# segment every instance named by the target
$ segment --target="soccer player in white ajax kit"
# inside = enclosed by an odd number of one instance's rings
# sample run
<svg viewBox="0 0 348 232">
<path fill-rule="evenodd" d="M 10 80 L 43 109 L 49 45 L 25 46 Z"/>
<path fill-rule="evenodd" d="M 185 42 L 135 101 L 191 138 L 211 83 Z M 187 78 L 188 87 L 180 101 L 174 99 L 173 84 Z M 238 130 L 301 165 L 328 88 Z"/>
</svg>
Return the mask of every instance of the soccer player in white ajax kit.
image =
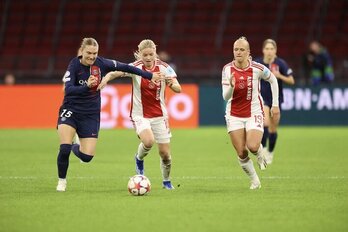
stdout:
<svg viewBox="0 0 348 232">
<path fill-rule="evenodd" d="M 254 62 L 250 58 L 250 45 L 245 37 L 241 37 L 234 42 L 233 49 L 234 60 L 223 67 L 222 74 L 222 88 L 224 101 L 227 101 L 225 118 L 229 135 L 232 143 L 238 155 L 240 165 L 251 181 L 250 189 L 256 189 L 261 188 L 261 183 L 254 167 L 253 162 L 248 155 L 248 150 L 256 156 L 258 165 L 261 170 L 266 169 L 267 164 L 262 152 L 262 146 L 261 141 L 263 134 L 263 125 L 264 121 L 263 102 L 260 92 L 260 80 L 262 79 L 269 82 L 271 86 L 273 100 L 272 104 L 271 113 L 273 117 L 279 117 L 280 114 L 278 104 L 278 86 L 276 77 L 264 65 Z"/>
<path fill-rule="evenodd" d="M 155 142 L 158 144 L 160 158 L 160 164 L 163 180 L 163 188 L 168 189 L 174 189 L 170 179 L 171 163 L 170 140 L 172 135 L 169 127 L 167 110 L 165 104 L 165 90 L 167 85 L 173 91 L 177 93 L 181 93 L 181 86 L 177 80 L 177 76 L 174 70 L 166 63 L 158 59 L 156 51 L 156 44 L 151 40 L 147 39 L 140 42 L 138 49 L 134 54 L 136 61 L 131 64 L 140 69 L 154 73 L 159 72 L 165 75 L 165 80 L 158 81 L 157 83 L 145 80 L 139 76 L 129 74 L 126 75 L 132 77 L 132 95 L 130 116 L 135 128 L 137 134 L 141 141 L 135 154 L 136 172 L 138 174 L 144 175 L 144 159 L 151 149 Z M 104 87 L 108 81 L 117 78 L 119 72 L 110 72 L 105 76 L 100 85 L 100 89 Z"/>
</svg>

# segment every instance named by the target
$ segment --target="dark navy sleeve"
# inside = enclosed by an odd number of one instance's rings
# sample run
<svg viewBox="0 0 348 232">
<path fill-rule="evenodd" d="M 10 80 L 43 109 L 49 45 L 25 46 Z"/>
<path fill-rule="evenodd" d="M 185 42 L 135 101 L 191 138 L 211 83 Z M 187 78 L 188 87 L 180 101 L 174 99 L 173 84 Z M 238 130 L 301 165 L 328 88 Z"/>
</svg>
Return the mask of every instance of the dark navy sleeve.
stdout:
<svg viewBox="0 0 348 232">
<path fill-rule="evenodd" d="M 76 80 L 76 76 L 77 70 L 74 60 L 72 60 L 69 65 L 67 70 L 63 78 L 63 80 L 65 84 L 65 95 L 68 96 L 76 96 L 81 94 L 86 93 L 90 90 L 88 86 L 86 85 L 75 85 Z"/>
<path fill-rule="evenodd" d="M 106 68 L 106 72 L 113 71 L 120 71 L 135 74 L 151 81 L 153 74 L 150 72 L 145 71 L 131 65 L 117 61 L 109 59 L 103 58 L 104 57 L 99 57 L 102 61 L 104 64 Z"/>
<path fill-rule="evenodd" d="M 120 62 L 116 61 L 117 63 L 116 70 L 121 71 L 138 75 L 147 79 L 150 80 L 152 79 L 152 75 L 154 75 L 150 72 L 145 71 L 133 66 Z"/>
<path fill-rule="evenodd" d="M 289 68 L 289 67 L 285 61 L 285 60 L 279 58 L 280 73 L 283 75 L 288 76 L 286 77 L 293 75 L 293 72 L 291 68 Z"/>
</svg>

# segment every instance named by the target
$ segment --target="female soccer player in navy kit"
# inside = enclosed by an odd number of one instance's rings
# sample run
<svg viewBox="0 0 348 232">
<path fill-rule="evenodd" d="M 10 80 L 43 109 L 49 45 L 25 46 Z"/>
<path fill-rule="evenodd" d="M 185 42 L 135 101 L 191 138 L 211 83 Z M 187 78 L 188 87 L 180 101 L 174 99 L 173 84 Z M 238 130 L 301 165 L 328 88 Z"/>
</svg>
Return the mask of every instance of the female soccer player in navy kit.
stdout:
<svg viewBox="0 0 348 232">
<path fill-rule="evenodd" d="M 257 189 L 261 187 L 261 182 L 256 172 L 252 161 L 248 156 L 248 150 L 257 156 L 257 162 L 261 170 L 265 169 L 267 165 L 264 157 L 261 152 L 262 148 L 261 142 L 263 131 L 263 122 L 264 120 L 262 99 L 259 90 L 260 79 L 268 81 L 271 85 L 273 99 L 271 111 L 274 117 L 279 117 L 278 96 L 278 87 L 276 79 L 269 69 L 263 65 L 250 60 L 250 47 L 246 37 L 241 37 L 234 42 L 233 49 L 234 60 L 224 66 L 222 73 L 222 88 L 224 101 L 227 101 L 226 108 L 226 115 L 225 115 L 228 133 L 239 158 L 240 165 L 244 171 L 249 177 L 251 182 L 250 189 Z"/>
<path fill-rule="evenodd" d="M 165 103 L 165 90 L 167 85 L 173 91 L 177 93 L 181 92 L 181 87 L 178 81 L 175 71 L 166 63 L 158 59 L 156 51 L 156 44 L 151 40 L 147 39 L 140 42 L 137 52 L 134 54 L 136 61 L 131 65 L 152 72 L 156 72 L 161 71 L 165 76 L 165 80 L 155 83 L 150 82 L 141 78 L 140 76 L 132 75 L 133 86 L 132 93 L 132 102 L 130 115 L 134 125 L 137 134 L 141 141 L 139 145 L 135 156 L 136 170 L 136 174 L 144 174 L 144 159 L 151 149 L 155 142 L 157 143 L 160 157 L 160 166 L 163 180 L 162 184 L 164 189 L 175 189 L 170 181 L 171 161 L 170 142 L 171 134 L 168 122 L 168 115 Z M 105 76 L 100 86 L 105 86 L 108 81 L 117 77 L 111 72 Z"/>
<path fill-rule="evenodd" d="M 95 154 L 96 147 L 100 125 L 101 100 L 100 93 L 97 88 L 102 79 L 108 72 L 117 70 L 122 72 L 118 72 L 114 75 L 123 75 L 123 72 L 136 74 L 150 80 L 155 81 L 163 77 L 161 73 L 151 73 L 123 63 L 98 56 L 99 47 L 97 41 L 92 38 L 83 38 L 80 49 L 81 55 L 72 59 L 64 76 L 64 98 L 62 106 L 60 108 L 57 126 L 60 143 L 60 147 L 57 160 L 58 172 L 59 179 L 56 191 L 65 191 L 67 184 L 66 178 L 69 162 L 69 157 L 71 150 L 82 162 L 90 162 Z M 76 144 L 72 145 L 72 140 L 76 133 L 80 139 L 80 145 Z"/>
<path fill-rule="evenodd" d="M 263 57 L 254 60 L 268 67 L 277 79 L 278 83 L 279 93 L 279 101 L 278 103 L 280 107 L 283 100 L 283 83 L 290 85 L 294 85 L 295 81 L 292 75 L 292 69 L 290 69 L 285 61 L 277 56 L 277 46 L 275 41 L 271 39 L 266 39 L 263 43 Z M 272 95 L 270 85 L 267 81 L 261 80 L 261 93 L 264 103 L 265 120 L 264 125 L 264 132 L 262 140 L 263 152 L 266 158 L 268 164 L 271 164 L 273 160 L 274 153 L 273 153 L 275 146 L 277 138 L 277 128 L 279 124 L 280 118 L 271 117 L 270 109 L 272 105 Z M 268 147 L 267 145 L 268 140 Z"/>
</svg>

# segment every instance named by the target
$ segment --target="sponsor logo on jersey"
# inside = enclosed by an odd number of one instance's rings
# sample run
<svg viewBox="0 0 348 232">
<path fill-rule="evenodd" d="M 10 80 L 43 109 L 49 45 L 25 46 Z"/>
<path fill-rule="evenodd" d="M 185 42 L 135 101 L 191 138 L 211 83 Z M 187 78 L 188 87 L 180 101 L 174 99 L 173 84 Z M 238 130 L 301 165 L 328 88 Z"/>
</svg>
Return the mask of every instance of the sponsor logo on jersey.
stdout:
<svg viewBox="0 0 348 232">
<path fill-rule="evenodd" d="M 247 77 L 247 100 L 251 100 L 252 94 L 252 77 Z"/>
<path fill-rule="evenodd" d="M 239 89 L 244 89 L 245 87 L 244 83 L 242 82 L 241 81 L 238 85 Z"/>
<path fill-rule="evenodd" d="M 87 80 L 80 80 L 78 81 L 80 85 L 87 85 Z"/>
</svg>

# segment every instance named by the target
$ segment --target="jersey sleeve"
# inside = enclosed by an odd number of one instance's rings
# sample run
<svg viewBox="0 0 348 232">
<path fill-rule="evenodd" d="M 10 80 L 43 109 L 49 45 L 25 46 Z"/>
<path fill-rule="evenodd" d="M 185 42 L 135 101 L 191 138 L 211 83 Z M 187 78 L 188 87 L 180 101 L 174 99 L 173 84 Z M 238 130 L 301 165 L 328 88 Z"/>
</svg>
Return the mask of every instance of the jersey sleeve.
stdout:
<svg viewBox="0 0 348 232">
<path fill-rule="evenodd" d="M 66 97 L 67 96 L 76 96 L 87 92 L 90 90 L 88 86 L 86 85 L 75 85 L 76 79 L 77 68 L 76 67 L 75 60 L 72 60 L 69 64 L 68 68 L 64 75 L 63 80 L 65 88 L 64 88 Z"/>
<path fill-rule="evenodd" d="M 177 74 L 175 72 L 173 68 L 168 65 L 165 70 L 165 76 L 171 78 L 177 78 Z"/>
<path fill-rule="evenodd" d="M 270 81 L 269 80 L 271 77 L 272 72 L 271 74 L 271 72 L 266 66 L 262 65 L 263 66 L 263 70 L 261 72 L 261 77 L 260 75 L 261 79 L 262 79 L 266 81 Z"/>
<path fill-rule="evenodd" d="M 230 85 L 230 76 L 228 72 L 227 73 L 227 68 L 224 68 L 222 71 L 222 85 Z"/>
<path fill-rule="evenodd" d="M 288 76 L 286 77 L 293 75 L 293 71 L 284 60 L 280 59 L 280 73 L 283 75 Z"/>
<path fill-rule="evenodd" d="M 223 99 L 226 101 L 228 101 L 232 96 L 233 89 L 231 85 L 230 84 L 230 73 L 229 73 L 227 68 L 225 66 L 222 71 L 222 91 Z"/>
<path fill-rule="evenodd" d="M 110 71 L 120 71 L 135 74 L 151 81 L 153 74 L 150 72 L 145 71 L 131 65 L 124 63 L 118 61 L 105 59 L 107 63 L 107 66 L 111 64 L 111 67 L 109 66 L 111 69 Z"/>
</svg>

